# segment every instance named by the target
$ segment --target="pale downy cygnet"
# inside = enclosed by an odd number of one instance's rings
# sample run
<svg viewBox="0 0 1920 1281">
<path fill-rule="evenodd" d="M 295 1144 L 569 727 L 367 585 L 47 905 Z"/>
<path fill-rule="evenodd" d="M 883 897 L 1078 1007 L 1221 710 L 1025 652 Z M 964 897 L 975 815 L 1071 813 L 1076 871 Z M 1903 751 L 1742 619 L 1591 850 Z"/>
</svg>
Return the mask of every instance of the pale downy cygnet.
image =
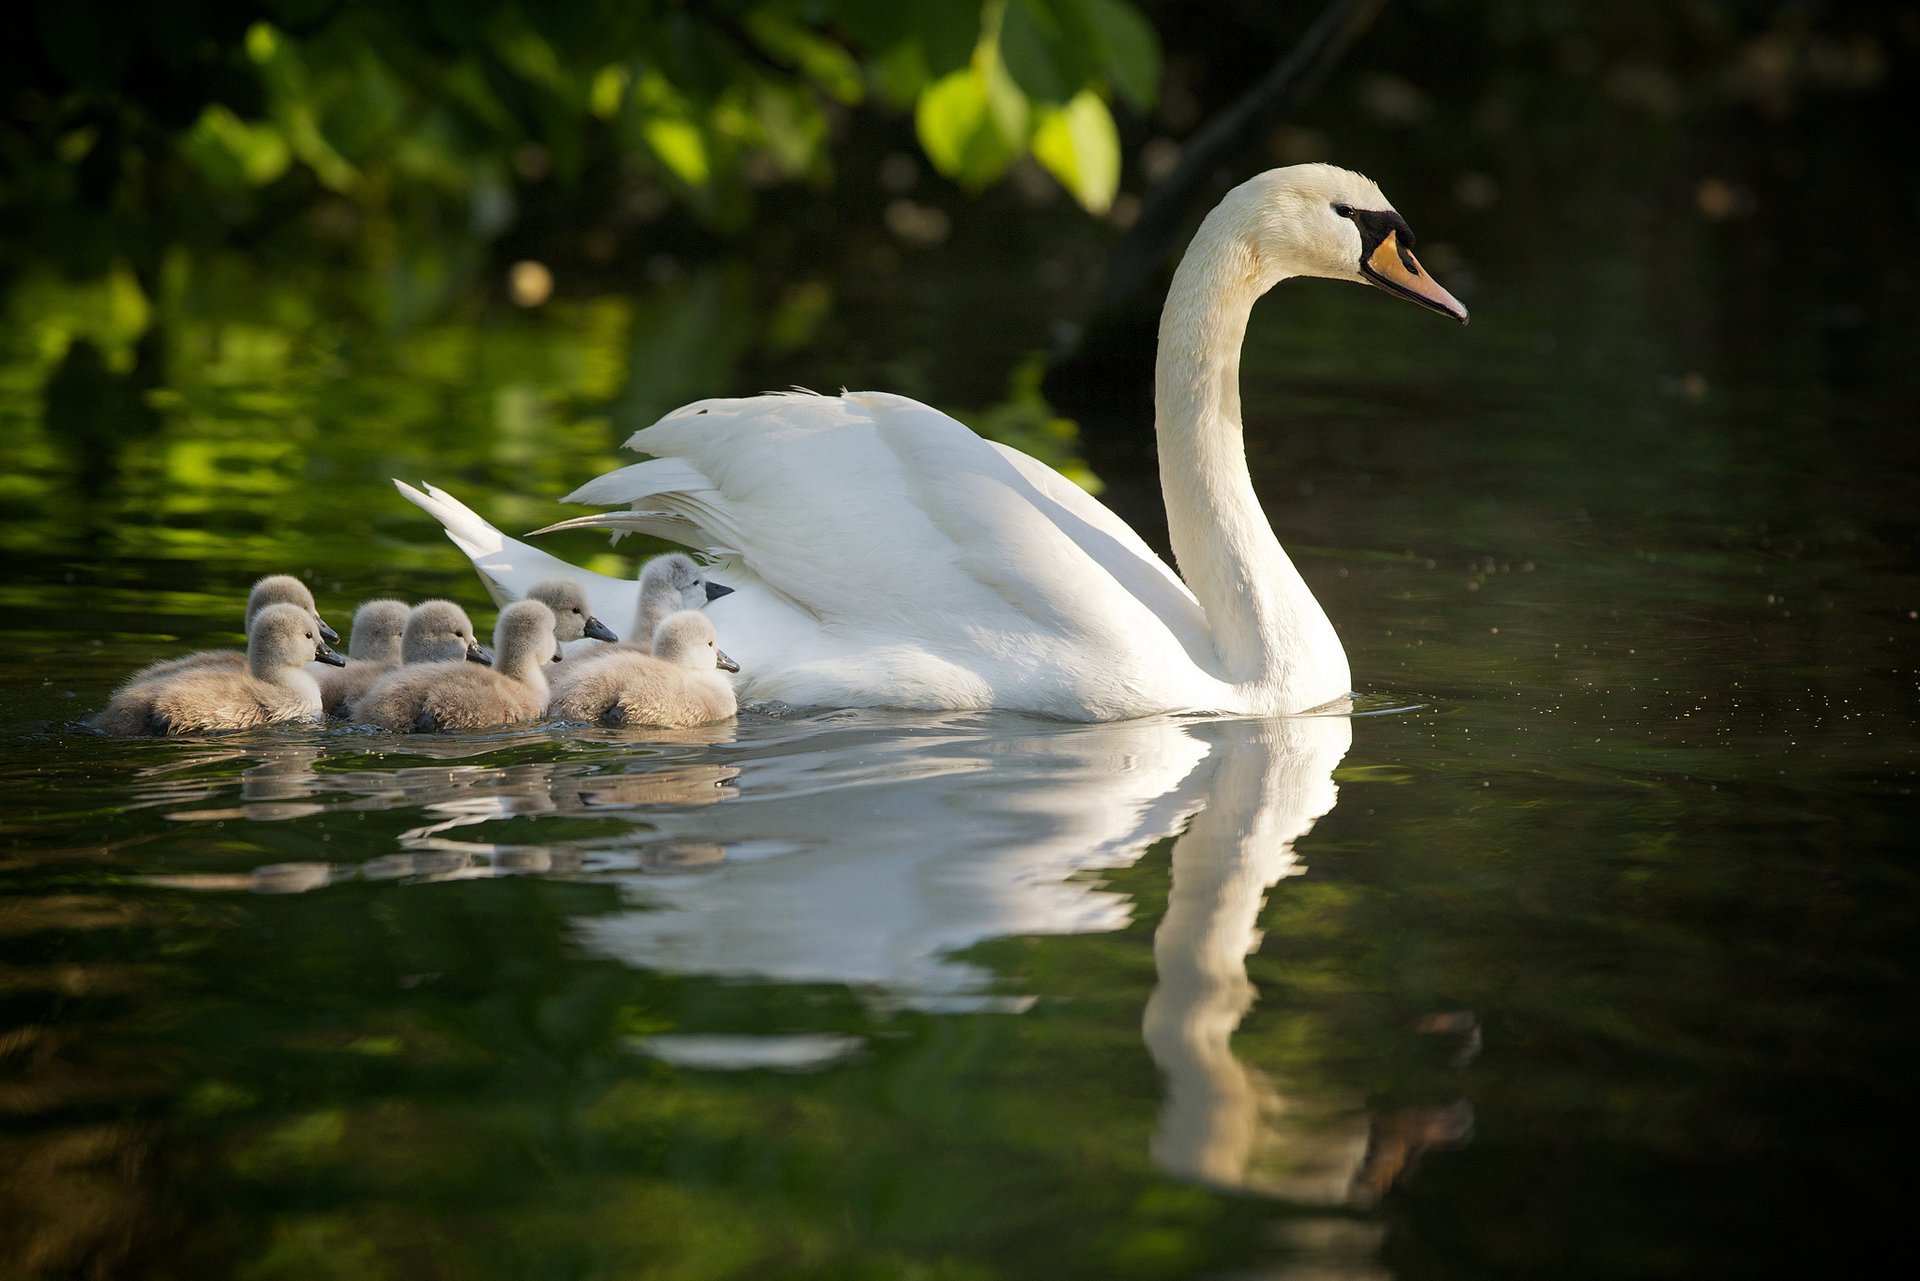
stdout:
<svg viewBox="0 0 1920 1281">
<path fill-rule="evenodd" d="M 324 711 L 331 716 L 343 716 L 345 706 L 381 676 L 399 666 L 402 659 L 403 638 L 409 617 L 409 609 L 403 601 L 390 599 L 376 599 L 364 603 L 356 610 L 350 627 L 348 657 L 344 667 L 321 666 L 312 672 L 321 689 Z"/>
<path fill-rule="evenodd" d="M 733 589 L 710 581 L 700 566 L 685 553 L 671 553 L 650 559 L 639 573 L 640 591 L 632 630 L 624 639 L 625 645 L 643 654 L 650 653 L 652 642 L 661 624 L 668 615 L 685 610 L 699 610 L 710 602 L 732 593 Z"/>
<path fill-rule="evenodd" d="M 310 662 L 345 663 L 320 637 L 314 616 L 294 604 L 270 605 L 257 613 L 250 628 L 245 671 L 233 671 L 217 665 L 179 671 L 122 688 L 92 724 L 112 734 L 179 734 L 241 729 L 282 722 L 309 722 L 321 718 L 321 690 L 305 666 Z"/>
<path fill-rule="evenodd" d="M 250 638 L 253 623 L 261 611 L 273 604 L 289 604 L 306 611 L 317 629 L 317 638 L 330 645 L 337 643 L 340 636 L 318 616 L 313 594 L 302 581 L 289 575 L 275 574 L 258 580 L 250 591 L 242 629 Z M 130 676 L 119 688 L 124 691 L 136 684 L 194 669 L 211 668 L 245 672 L 248 668 L 247 653 L 237 650 L 206 650 L 151 664 Z"/>
<path fill-rule="evenodd" d="M 379 680 L 354 706 L 354 719 L 399 732 L 451 732 L 481 730 L 537 719 L 543 713 L 549 693 L 545 667 L 560 658 L 553 612 L 539 601 L 521 600 L 501 610 L 495 632 L 496 661 L 492 669 L 463 661 L 407 665 Z"/>
<path fill-rule="evenodd" d="M 611 643 L 619 639 L 614 632 L 592 614 L 586 593 L 580 584 L 568 579 L 554 578 L 540 581 L 527 592 L 526 599 L 536 600 L 548 606 L 556 618 L 556 635 L 562 644 L 587 639 Z"/>
<path fill-rule="evenodd" d="M 739 667 L 720 650 L 711 620 L 698 611 L 681 611 L 667 616 L 655 634 L 651 656 L 624 649 L 586 663 L 550 701 L 546 712 L 551 717 L 629 727 L 689 727 L 723 720 L 737 713 L 737 699 L 722 671 L 737 672 Z"/>
<path fill-rule="evenodd" d="M 407 614 L 400 644 L 400 663 L 409 664 L 468 661 L 485 665 L 491 662 L 491 654 L 478 642 L 476 633 L 465 611 L 455 603 L 441 598 L 419 603 Z M 358 719 L 357 705 L 378 681 L 394 669 L 372 673 L 368 681 L 345 694 L 337 705 L 328 707 L 329 714 L 350 719 Z"/>
</svg>

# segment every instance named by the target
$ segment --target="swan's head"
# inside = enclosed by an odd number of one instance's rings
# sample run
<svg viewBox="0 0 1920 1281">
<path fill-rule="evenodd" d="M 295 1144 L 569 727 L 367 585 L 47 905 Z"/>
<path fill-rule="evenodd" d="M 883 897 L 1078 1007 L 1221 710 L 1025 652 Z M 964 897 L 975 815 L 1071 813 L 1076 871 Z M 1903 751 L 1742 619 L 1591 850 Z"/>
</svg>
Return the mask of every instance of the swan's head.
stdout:
<svg viewBox="0 0 1920 1281">
<path fill-rule="evenodd" d="M 539 581 L 527 594 L 527 599 L 536 600 L 548 606 L 557 619 L 556 635 L 562 643 L 587 638 L 610 642 L 618 639 L 612 630 L 592 615 L 584 589 L 574 580 L 556 578 Z"/>
<path fill-rule="evenodd" d="M 562 653 L 556 633 L 557 620 L 553 611 L 540 601 L 529 598 L 510 604 L 500 612 L 496 623 L 494 642 L 499 667 L 510 672 L 528 664 L 562 661 Z"/>
<path fill-rule="evenodd" d="M 672 665 L 698 671 L 720 670 L 737 673 L 740 667 L 717 647 L 717 635 L 710 619 L 698 610 L 684 610 L 671 615 L 662 621 L 655 633 L 652 644 L 652 652 L 655 657 Z"/>
<path fill-rule="evenodd" d="M 392 664 L 401 662 L 404 633 L 409 617 L 409 610 L 404 602 L 391 599 L 377 599 L 365 602 L 356 610 L 350 628 L 349 655 L 356 660 Z"/>
<path fill-rule="evenodd" d="M 417 663 L 467 660 L 491 665 L 492 656 L 478 641 L 474 628 L 464 610 L 455 603 L 445 600 L 429 600 L 416 605 L 409 616 L 403 638 L 403 663 Z"/>
<path fill-rule="evenodd" d="M 1284 277 L 1301 275 L 1365 282 L 1465 323 L 1468 311 L 1424 270 L 1413 254 L 1414 234 L 1374 182 L 1360 174 L 1327 164 L 1305 164 L 1270 170 L 1235 188 L 1219 209 L 1253 254 L 1255 271 L 1266 287 Z"/>
<path fill-rule="evenodd" d="M 254 675 L 265 678 L 271 674 L 289 668 L 299 668 L 316 661 L 338 666 L 344 665 L 345 659 L 333 651 L 319 634 L 317 623 L 306 611 L 291 603 L 270 604 L 257 613 L 249 629 L 248 658 L 250 669 Z"/>
<path fill-rule="evenodd" d="M 312 617 L 321 638 L 330 645 L 340 641 L 339 634 L 318 615 L 315 600 L 309 588 L 299 579 L 289 575 L 276 574 L 259 579 L 250 590 L 246 615 L 246 625 L 250 636 L 252 625 L 257 615 L 268 606 L 274 604 L 291 604 L 307 612 Z"/>
</svg>

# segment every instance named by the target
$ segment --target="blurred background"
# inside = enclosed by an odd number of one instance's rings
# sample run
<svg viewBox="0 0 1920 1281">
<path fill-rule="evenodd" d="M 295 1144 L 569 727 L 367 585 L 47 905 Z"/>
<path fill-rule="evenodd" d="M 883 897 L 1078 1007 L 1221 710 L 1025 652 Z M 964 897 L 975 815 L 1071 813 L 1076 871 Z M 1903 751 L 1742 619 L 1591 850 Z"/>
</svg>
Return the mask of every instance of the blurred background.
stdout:
<svg viewBox="0 0 1920 1281">
<path fill-rule="evenodd" d="M 309 800 L 352 744 L 312 745 L 283 796 L 269 755 L 148 753 L 67 732 L 130 668 L 189 644 L 233 643 L 245 584 L 270 570 L 307 575 L 335 623 L 373 593 L 484 599 L 463 560 L 388 479 L 433 480 L 514 533 L 569 514 L 556 497 L 626 457 L 625 437 L 684 400 L 801 385 L 906 392 L 1063 468 L 1160 541 L 1150 402 L 1152 330 L 1171 263 L 1218 194 L 1268 166 L 1325 159 L 1372 175 L 1418 234 L 1422 262 L 1473 310 L 1467 330 L 1367 289 L 1290 283 L 1256 308 L 1243 369 L 1249 457 L 1272 523 L 1342 633 L 1367 705 L 1426 709 L 1358 721 L 1337 807 L 1301 846 L 1311 870 L 1266 904 L 1238 1055 L 1293 1085 L 1368 1101 L 1366 1184 L 1344 1202 L 1367 1258 L 1287 1276 L 1813 1276 L 1898 1234 L 1912 1149 L 1915 647 L 1920 608 L 1915 255 L 1920 176 L 1909 155 L 1920 9 L 1870 0 L 921 0 L 287 0 L 25 1 L 0 49 L 0 685 L 10 737 L 0 757 L 0 1272 L 21 1276 L 1269 1276 L 1290 1210 L 1157 1174 L 1146 1156 L 1160 1084 L 1138 1038 L 1167 876 L 1164 848 L 1103 880 L 1136 914 L 1113 934 L 991 941 L 968 960 L 1046 998 L 1033 1014 L 906 1012 L 853 986 L 697 981 L 582 956 L 572 924 L 620 901 L 607 883 L 563 878 L 188 898 L 144 879 L 356 859 L 393 841 Z M 868 1038 L 865 1059 L 817 1077 L 674 1077 L 621 1048 L 641 1033 L 790 1024 Z M 172 807 L 258 786 L 278 823 L 175 822 Z M 1465 1079 L 1425 1033 L 1478 1019 L 1487 1047 Z M 625 574 L 635 547 L 569 534 L 553 551 Z M 580 748 L 501 747 L 487 766 L 547 769 Z M 721 774 L 766 763 L 723 751 L 688 768 Z"/>
</svg>

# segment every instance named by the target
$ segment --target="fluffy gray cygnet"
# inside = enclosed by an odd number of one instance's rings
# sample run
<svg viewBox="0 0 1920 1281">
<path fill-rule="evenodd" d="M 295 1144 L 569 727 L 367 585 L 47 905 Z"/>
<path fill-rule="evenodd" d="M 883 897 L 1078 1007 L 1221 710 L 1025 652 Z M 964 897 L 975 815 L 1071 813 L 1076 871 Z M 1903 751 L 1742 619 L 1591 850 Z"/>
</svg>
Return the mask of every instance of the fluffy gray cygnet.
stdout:
<svg viewBox="0 0 1920 1281">
<path fill-rule="evenodd" d="M 380 679 L 352 708 L 356 720 L 399 732 L 455 732 L 481 730 L 538 719 L 543 714 L 549 693 L 545 665 L 560 659 L 553 611 L 537 600 L 513 602 L 500 612 L 495 632 L 496 661 L 492 669 L 461 661 L 406 665 Z"/>
<path fill-rule="evenodd" d="M 409 616 L 408 606 L 402 600 L 376 599 L 364 603 L 356 610 L 350 627 L 348 657 L 344 667 L 321 666 L 312 672 L 321 689 L 324 712 L 330 716 L 342 716 L 348 703 L 367 689 L 381 676 L 399 666 L 402 660 L 403 639 Z"/>
<path fill-rule="evenodd" d="M 251 623 L 245 670 L 236 671 L 217 665 L 203 665 L 124 686 L 92 723 L 105 732 L 121 735 L 170 735 L 242 729 L 277 723 L 317 721 L 322 714 L 321 690 L 305 666 L 310 662 L 345 663 L 320 637 L 315 617 L 295 604 L 281 603 L 260 610 Z"/>
<path fill-rule="evenodd" d="M 725 720 L 737 713 L 736 695 L 722 672 L 738 672 L 738 666 L 719 649 L 711 620 L 696 610 L 686 610 L 669 615 L 656 630 L 652 655 L 638 653 L 624 647 L 581 665 L 547 704 L 548 716 L 625 727 L 690 727 Z"/>
<path fill-rule="evenodd" d="M 611 642 L 619 640 L 616 634 L 592 614 L 585 590 L 576 581 L 560 578 L 539 581 L 527 592 L 526 599 L 539 601 L 549 607 L 556 617 L 556 634 L 562 645 L 584 639 Z"/>
<path fill-rule="evenodd" d="M 289 575 L 275 574 L 258 580 L 250 591 L 242 629 L 250 638 L 256 617 L 271 604 L 290 604 L 304 610 L 317 628 L 318 638 L 331 646 L 341 638 L 318 614 L 314 598 L 309 588 L 300 580 Z M 206 650 L 154 663 L 136 672 L 121 684 L 117 693 L 140 683 L 190 670 L 212 668 L 243 672 L 248 670 L 247 653 L 237 650 Z"/>
<path fill-rule="evenodd" d="M 358 719 L 357 705 L 378 681 L 401 665 L 467 661 L 486 665 L 492 661 L 490 652 L 478 643 L 477 635 L 465 611 L 454 602 L 434 598 L 416 605 L 406 616 L 400 642 L 399 664 L 368 672 L 365 679 L 343 693 L 337 705 L 328 705 L 328 714 L 348 719 Z"/>
</svg>

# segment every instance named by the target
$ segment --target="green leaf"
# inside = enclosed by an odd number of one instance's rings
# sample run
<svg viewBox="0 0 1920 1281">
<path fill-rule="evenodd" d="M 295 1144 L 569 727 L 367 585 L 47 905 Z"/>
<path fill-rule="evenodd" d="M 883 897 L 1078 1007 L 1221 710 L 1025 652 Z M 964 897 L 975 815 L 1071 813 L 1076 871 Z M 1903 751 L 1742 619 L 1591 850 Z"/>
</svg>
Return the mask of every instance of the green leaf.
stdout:
<svg viewBox="0 0 1920 1281">
<path fill-rule="evenodd" d="M 1008 72 L 1018 87 L 1036 102 L 1064 103 L 1085 83 L 1056 16 L 1031 0 L 1008 0 L 999 34 L 999 47 Z"/>
<path fill-rule="evenodd" d="M 1086 0 L 1087 9 L 1104 49 L 1105 71 L 1115 90 L 1139 108 L 1146 109 L 1156 100 L 1161 70 L 1160 45 L 1152 28 L 1133 5 L 1124 0 Z"/>
<path fill-rule="evenodd" d="M 215 103 L 205 108 L 195 126 L 182 141 L 181 148 L 208 179 L 216 184 L 235 188 L 264 186 L 281 176 L 289 166 L 293 157 L 285 137 L 272 124 L 243 122 L 226 107 Z"/>
<path fill-rule="evenodd" d="M 1117 190 L 1120 165 L 1119 139 L 1113 120 L 1104 102 L 1092 91 L 1083 91 L 1061 108 L 1043 110 L 1033 138 L 1033 154 L 1089 212 L 1103 213 L 1110 208 Z"/>
<path fill-rule="evenodd" d="M 997 178 L 1025 148 L 1029 112 L 1026 98 L 1012 82 L 995 56 L 978 56 L 970 67 L 941 78 L 922 93 L 916 108 L 916 128 L 924 150 L 938 171 L 975 191 Z"/>
</svg>

